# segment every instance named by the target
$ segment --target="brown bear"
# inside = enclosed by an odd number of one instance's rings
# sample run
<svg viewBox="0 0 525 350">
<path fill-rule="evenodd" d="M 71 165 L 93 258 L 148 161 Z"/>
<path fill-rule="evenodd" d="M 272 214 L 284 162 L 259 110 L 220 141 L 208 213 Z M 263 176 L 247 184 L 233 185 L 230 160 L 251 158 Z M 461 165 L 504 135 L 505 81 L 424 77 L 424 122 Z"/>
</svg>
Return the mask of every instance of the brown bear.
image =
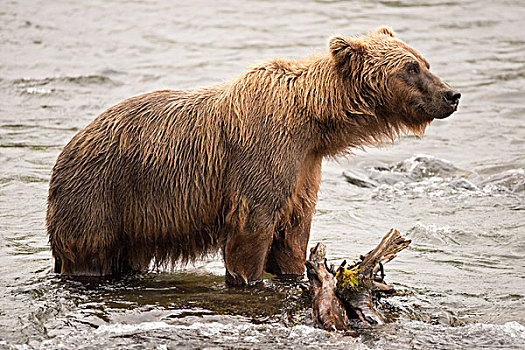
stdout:
<svg viewBox="0 0 525 350">
<path fill-rule="evenodd" d="M 336 36 L 329 40 L 329 52 L 298 60 L 272 59 L 250 69 L 235 80 L 209 87 L 192 90 L 172 90 L 156 91 L 128 99 L 107 110 L 74 136 L 59 155 L 51 177 L 48 201 L 47 226 L 56 272 L 71 275 L 117 275 L 147 269 L 152 261 L 156 266 L 192 261 L 201 256 L 222 250 L 226 271 L 226 281 L 232 284 L 246 284 L 262 280 L 263 271 L 281 275 L 303 275 L 311 222 L 317 199 L 323 158 L 347 153 L 354 148 L 378 144 L 408 131 L 420 135 L 434 118 L 445 118 L 456 110 L 461 95 L 429 71 L 429 63 L 415 50 L 396 37 L 390 28 L 383 27 L 366 35 L 351 37 Z"/>
</svg>

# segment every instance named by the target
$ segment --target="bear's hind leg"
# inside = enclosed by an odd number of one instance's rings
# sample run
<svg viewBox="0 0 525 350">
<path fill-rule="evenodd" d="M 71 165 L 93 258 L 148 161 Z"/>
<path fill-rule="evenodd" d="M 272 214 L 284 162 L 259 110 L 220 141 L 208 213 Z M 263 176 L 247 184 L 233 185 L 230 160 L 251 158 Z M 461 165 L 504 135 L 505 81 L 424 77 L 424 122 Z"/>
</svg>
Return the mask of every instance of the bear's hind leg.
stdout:
<svg viewBox="0 0 525 350">
<path fill-rule="evenodd" d="M 62 261 L 58 256 L 54 256 L 54 273 L 58 273 L 58 274 L 62 273 Z"/>
</svg>

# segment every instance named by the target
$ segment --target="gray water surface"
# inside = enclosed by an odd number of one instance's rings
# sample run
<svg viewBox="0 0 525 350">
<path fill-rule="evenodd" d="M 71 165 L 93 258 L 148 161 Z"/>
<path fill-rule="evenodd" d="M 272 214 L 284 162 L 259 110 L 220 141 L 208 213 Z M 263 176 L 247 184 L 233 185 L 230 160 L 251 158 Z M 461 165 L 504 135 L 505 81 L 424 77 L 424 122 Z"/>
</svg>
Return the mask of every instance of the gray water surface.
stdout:
<svg viewBox="0 0 525 350">
<path fill-rule="evenodd" d="M 36 1 L 2 1 L 0 13 L 0 348 L 13 349 L 178 349 L 284 349 L 288 348 L 381 349 L 520 349 L 525 347 L 525 91 L 525 5 L 524 1 L 421 1 L 194 1 L 190 2 L 93 0 L 84 2 Z M 210 257 L 194 266 L 176 268 L 175 272 L 155 271 L 121 280 L 75 280 L 59 278 L 51 270 L 52 261 L 45 230 L 45 214 L 49 175 L 60 150 L 74 134 L 104 110 L 127 97 L 161 88 L 193 88 L 231 79 L 248 66 L 274 56 L 297 58 L 325 49 L 329 35 L 363 33 L 384 24 L 391 25 L 402 39 L 419 50 L 430 61 L 432 70 L 463 93 L 459 111 L 450 118 L 432 123 L 423 139 L 404 137 L 379 149 L 357 150 L 355 156 L 325 162 L 318 206 L 309 244 L 326 243 L 331 262 L 355 258 L 373 248 L 392 226 L 412 240 L 412 245 L 386 266 L 387 280 L 411 294 L 380 301 L 378 308 L 389 322 L 378 329 L 361 329 L 357 339 L 312 328 L 307 282 L 282 281 L 268 276 L 263 285 L 251 288 L 232 288 L 225 286 L 221 258 Z"/>
</svg>

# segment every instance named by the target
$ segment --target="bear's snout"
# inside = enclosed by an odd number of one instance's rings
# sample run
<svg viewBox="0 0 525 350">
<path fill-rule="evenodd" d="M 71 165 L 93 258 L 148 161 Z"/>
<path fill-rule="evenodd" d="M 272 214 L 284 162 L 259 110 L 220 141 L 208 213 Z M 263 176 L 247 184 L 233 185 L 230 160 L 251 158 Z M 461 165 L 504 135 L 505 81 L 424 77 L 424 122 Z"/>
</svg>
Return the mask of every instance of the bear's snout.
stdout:
<svg viewBox="0 0 525 350">
<path fill-rule="evenodd" d="M 435 103 L 438 103 L 439 107 L 434 111 L 438 112 L 432 116 L 437 119 L 443 119 L 448 117 L 453 114 L 457 110 L 461 96 L 461 93 L 453 89 L 448 88 L 448 89 L 440 93 L 436 96 Z"/>
<path fill-rule="evenodd" d="M 451 89 L 447 91 L 446 91 L 444 95 L 445 100 L 456 112 L 459 102 L 460 97 L 461 99 L 461 93 L 455 90 Z"/>
</svg>

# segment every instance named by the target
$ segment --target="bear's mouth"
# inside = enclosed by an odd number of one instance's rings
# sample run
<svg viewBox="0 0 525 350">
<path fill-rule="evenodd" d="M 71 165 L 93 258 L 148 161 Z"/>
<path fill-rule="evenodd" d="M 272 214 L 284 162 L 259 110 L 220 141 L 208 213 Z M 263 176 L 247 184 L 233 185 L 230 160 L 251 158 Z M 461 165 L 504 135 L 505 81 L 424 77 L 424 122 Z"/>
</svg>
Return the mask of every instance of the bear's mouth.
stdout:
<svg viewBox="0 0 525 350">
<path fill-rule="evenodd" d="M 448 112 L 444 114 L 439 116 L 435 116 L 435 119 L 444 119 L 448 117 L 453 114 L 456 110 L 456 109 L 453 110 Z"/>
<path fill-rule="evenodd" d="M 458 104 L 454 104 L 456 105 L 451 105 L 444 107 L 439 108 L 439 110 L 428 111 L 424 106 L 419 105 L 417 109 L 421 116 L 425 119 L 429 121 L 431 121 L 434 119 L 444 119 L 448 117 L 453 114 L 457 110 Z"/>
<path fill-rule="evenodd" d="M 418 105 L 417 108 L 418 113 L 422 120 L 423 119 L 425 121 L 431 121 L 435 119 L 435 118 L 439 119 L 443 119 L 442 118 L 436 117 L 434 113 L 429 113 L 422 105 Z"/>
<path fill-rule="evenodd" d="M 455 102 L 457 103 L 447 105 L 443 114 L 435 117 L 437 119 L 444 119 L 448 117 L 453 114 L 457 110 L 459 103 L 459 101 Z"/>
</svg>

